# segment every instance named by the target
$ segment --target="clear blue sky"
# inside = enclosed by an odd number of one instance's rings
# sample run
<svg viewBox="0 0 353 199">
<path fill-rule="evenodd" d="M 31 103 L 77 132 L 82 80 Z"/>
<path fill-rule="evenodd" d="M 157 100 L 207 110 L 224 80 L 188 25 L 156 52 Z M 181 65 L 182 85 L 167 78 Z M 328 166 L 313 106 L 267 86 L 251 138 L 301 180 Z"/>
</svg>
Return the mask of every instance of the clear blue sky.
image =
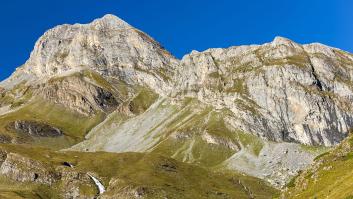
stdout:
<svg viewBox="0 0 353 199">
<path fill-rule="evenodd" d="M 129 23 L 147 33 L 158 41 L 173 54 L 179 58 L 193 49 L 201 51 L 213 47 L 223 47 L 246 44 L 262 43 L 270 41 L 277 35 L 287 37 L 299 43 L 319 42 L 353 52 L 353 0 L 237 0 L 93 0 L 62 0 L 58 1 L 40 0 L 0 0 L 0 23 L 1 27 L 0 36 L 1 41 L 0 54 L 0 80 L 10 75 L 16 67 L 21 65 L 27 60 L 36 40 L 48 29 L 63 23 L 86 23 L 107 13 L 115 14 Z"/>
</svg>

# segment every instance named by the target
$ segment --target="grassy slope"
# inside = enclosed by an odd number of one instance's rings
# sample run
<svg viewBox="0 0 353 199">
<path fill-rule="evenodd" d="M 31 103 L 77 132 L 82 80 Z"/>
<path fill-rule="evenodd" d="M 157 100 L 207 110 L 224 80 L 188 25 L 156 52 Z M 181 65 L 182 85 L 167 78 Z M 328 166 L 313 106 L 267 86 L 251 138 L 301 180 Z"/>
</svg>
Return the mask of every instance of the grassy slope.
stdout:
<svg viewBox="0 0 353 199">
<path fill-rule="evenodd" d="M 353 177 L 353 136 L 351 135 L 335 149 L 327 153 L 325 153 L 317 157 L 314 164 L 307 170 L 303 172 L 292 181 L 288 186 L 288 190 L 283 194 L 285 198 L 306 198 L 318 198 L 316 199 L 325 198 L 346 199 L 353 197 L 353 183 L 352 185 Z"/>
<path fill-rule="evenodd" d="M 141 165 L 141 169 L 145 167 L 145 162 L 150 162 L 154 165 L 155 157 L 159 157 L 159 154 L 171 156 L 179 160 L 209 167 L 215 166 L 233 155 L 235 151 L 225 146 L 206 143 L 202 136 L 205 131 L 209 134 L 217 138 L 221 138 L 234 143 L 240 142 L 245 146 L 251 145 L 254 149 L 254 153 L 261 149 L 261 143 L 252 143 L 251 139 L 249 140 L 247 135 L 241 132 L 233 132 L 226 127 L 222 118 L 226 112 L 213 112 L 211 108 L 204 107 L 200 109 L 198 102 L 191 100 L 186 103 L 187 108 L 184 115 L 182 114 L 170 123 L 164 131 L 165 135 L 169 136 L 173 133 L 186 132 L 192 132 L 192 139 L 186 142 L 182 141 L 180 142 L 173 139 L 166 139 L 157 147 L 153 149 L 153 154 L 142 161 Z M 182 197 L 193 198 L 208 197 L 215 198 L 227 195 L 233 195 L 239 198 L 255 195 L 261 198 L 267 198 L 277 192 L 258 179 L 233 173 L 219 174 L 212 175 L 212 178 L 218 182 L 212 182 L 208 192 L 201 197 L 199 190 L 209 186 L 205 176 L 208 176 L 208 170 L 197 167 L 185 171 L 185 179 L 181 182 L 177 181 L 177 187 L 167 188 L 163 186 L 176 183 L 174 178 L 169 179 L 171 176 L 163 176 L 155 182 L 150 181 L 150 175 L 154 176 L 156 172 L 154 169 L 148 169 L 146 174 L 136 176 L 136 167 L 131 167 L 123 169 L 130 172 L 123 177 L 130 179 L 124 182 L 126 186 L 136 185 L 137 186 L 146 186 L 145 184 L 136 183 L 135 180 L 145 181 L 147 175 L 148 181 L 152 183 L 147 186 L 153 186 L 157 193 L 161 189 L 167 189 L 167 192 L 176 198 L 180 198 L 180 194 L 186 194 Z M 35 102 L 27 104 L 17 111 L 7 115 L 0 117 L 0 124 L 6 124 L 14 119 L 31 120 L 41 121 L 62 129 L 69 136 L 63 140 L 51 139 L 36 139 L 35 143 L 46 146 L 54 146 L 54 148 L 61 148 L 69 145 L 83 138 L 87 131 L 101 120 L 103 116 L 99 115 L 92 117 L 85 117 L 66 110 L 62 106 L 51 104 L 41 100 L 35 100 Z M 137 89 L 137 94 L 129 104 L 130 110 L 135 114 L 142 114 L 158 97 L 152 92 L 143 88 Z M 30 198 L 37 193 L 44 194 L 43 197 L 47 197 L 45 194 L 53 194 L 53 190 L 49 190 L 45 187 L 31 184 L 25 187 L 31 187 L 29 191 L 15 189 Z M 111 91 L 115 89 L 94 74 L 85 72 L 84 76 L 94 81 L 100 86 Z M 100 161 L 104 162 L 109 168 L 116 166 L 106 159 Z M 102 162 L 95 168 L 84 168 L 84 170 L 92 170 L 101 169 Z M 103 174 L 103 180 L 108 184 L 109 175 Z M 17 183 L 9 182 L 7 178 L 5 184 L 14 184 L 14 187 L 18 186 Z M 184 161 L 186 156 L 191 156 L 190 161 Z M 57 164 L 56 160 L 50 160 L 50 164 Z M 12 191 L 8 193 L 12 196 L 16 192 Z M 193 109 L 200 111 L 195 115 Z M 2 128 L 4 132 L 8 133 L 3 125 Z M 206 183 L 197 184 L 200 180 Z M 221 192 L 215 191 L 211 190 L 221 189 Z M 190 142 L 194 143 L 190 149 Z M 25 151 L 19 151 L 22 155 Z M 227 186 L 233 186 L 228 190 Z M 65 160 L 70 158 L 65 156 Z M 92 160 L 87 160 L 87 162 L 92 162 Z M 184 178 L 177 177 L 179 180 Z M 252 189 L 247 191 L 243 189 Z M 104 165 L 103 169 L 107 169 Z"/>
<path fill-rule="evenodd" d="M 138 120 L 127 118 L 117 112 L 112 113 L 109 117 L 90 133 L 87 140 L 73 147 L 76 150 L 83 150 L 88 149 L 92 151 L 106 150 L 114 152 L 137 151 L 149 151 L 171 157 L 184 162 L 193 163 L 203 166 L 210 167 L 216 166 L 231 157 L 240 147 L 247 147 L 257 155 L 262 148 L 262 142 L 255 136 L 229 128 L 223 118 L 230 114 L 227 110 L 214 111 L 211 107 L 205 105 L 194 99 L 187 99 L 181 104 L 177 105 L 173 105 L 167 100 L 159 101 L 148 111 L 138 116 Z M 145 92 L 142 98 L 140 93 L 132 101 L 133 107 L 148 107 L 156 97 L 149 97 Z M 217 142 L 215 143 L 208 143 L 205 134 Z M 128 146 L 124 147 L 127 142 L 131 142 Z M 113 145 L 112 140 L 117 140 Z M 133 132 L 128 131 L 133 128 Z M 128 138 L 128 140 L 121 141 Z"/>
<path fill-rule="evenodd" d="M 56 149 L 66 148 L 83 140 L 84 136 L 95 126 L 105 118 L 105 113 L 98 111 L 93 115 L 87 116 L 74 112 L 59 104 L 50 103 L 48 101 L 32 95 L 33 91 L 33 88 L 25 85 L 25 83 L 21 83 L 13 89 L 0 96 L 0 105 L 10 105 L 15 111 L 0 116 L 0 137 L 5 138 L 9 141 L 11 137 L 17 143 L 31 143 Z M 82 78 L 82 81 L 86 81 L 102 88 L 114 94 L 116 98 L 123 101 L 127 100 L 129 92 L 135 92 L 146 93 L 150 100 L 154 98 L 153 94 L 147 90 L 142 88 L 129 88 L 132 87 L 118 80 L 109 79 L 109 81 L 94 71 L 84 70 L 86 71 L 77 72 L 68 76 L 59 77 L 53 78 L 48 81 L 48 84 L 75 76 L 76 77 Z M 48 124 L 58 128 L 64 132 L 65 136 L 56 138 L 38 137 L 34 137 L 14 132 L 5 127 L 11 122 L 16 120 L 27 120 L 40 122 Z M 139 105 L 135 102 L 134 107 L 137 111 L 144 111 L 146 104 Z M 20 97 L 13 97 L 17 95 Z"/>
<path fill-rule="evenodd" d="M 160 153 L 177 159 L 183 161 L 191 163 L 195 163 L 202 166 L 210 167 L 217 166 L 237 152 L 236 148 L 247 147 L 251 148 L 255 154 L 261 150 L 262 145 L 255 136 L 229 128 L 223 118 L 230 114 L 227 110 L 214 111 L 209 107 L 200 105 L 198 101 L 192 100 L 186 103 L 186 108 L 183 109 L 183 113 L 167 124 L 165 129 L 163 129 L 166 138 L 160 142 L 157 146 L 153 148 L 153 152 Z M 205 138 L 205 134 L 209 135 L 219 143 L 208 143 Z M 183 137 L 177 139 L 174 137 Z"/>
<path fill-rule="evenodd" d="M 32 141 L 37 144 L 46 146 L 50 146 L 54 148 L 60 148 L 67 147 L 83 139 L 86 133 L 94 126 L 102 120 L 104 116 L 102 113 L 98 113 L 97 115 L 89 117 L 78 114 L 66 109 L 60 105 L 54 104 L 48 102 L 38 98 L 38 99 L 32 101 L 13 112 L 0 116 L 0 132 L 9 136 L 13 137 L 17 137 L 19 142 L 25 142 Z M 43 122 L 63 130 L 65 137 L 55 138 L 31 138 L 25 135 L 20 135 L 13 132 L 9 131 L 6 127 L 9 123 L 16 120 L 29 120 L 34 121 Z"/>
<path fill-rule="evenodd" d="M 112 187 L 108 187 L 108 191 L 104 194 L 107 198 L 119 196 L 128 195 L 130 190 L 134 190 L 143 188 L 146 198 L 163 198 L 167 196 L 171 198 L 249 198 L 250 194 L 259 198 L 270 198 L 278 192 L 254 178 L 246 178 L 229 173 L 214 173 L 202 168 L 184 163 L 155 154 L 129 153 L 123 153 L 119 154 L 100 152 L 91 153 L 73 152 L 56 152 L 41 148 L 30 146 L 19 147 L 15 145 L 6 145 L 2 144 L 0 149 L 8 152 L 17 153 L 43 163 L 49 167 L 56 167 L 61 165 L 65 161 L 73 163 L 75 166 L 74 170 L 82 172 L 93 172 L 100 178 L 105 186 L 108 186 L 112 179 L 120 181 Z M 19 184 L 2 177 L 0 180 L 0 195 L 4 198 L 16 198 L 15 196 L 21 196 L 25 198 L 37 198 L 39 193 L 43 198 L 60 198 L 57 194 L 61 185 L 56 183 L 51 187 L 30 183 Z M 164 165 L 168 165 L 171 169 L 166 169 Z"/>
<path fill-rule="evenodd" d="M 144 112 L 158 99 L 158 95 L 151 90 L 143 87 L 141 87 L 137 89 L 138 91 L 137 95 L 129 102 L 129 108 L 131 112 L 137 115 L 138 115 Z"/>
</svg>

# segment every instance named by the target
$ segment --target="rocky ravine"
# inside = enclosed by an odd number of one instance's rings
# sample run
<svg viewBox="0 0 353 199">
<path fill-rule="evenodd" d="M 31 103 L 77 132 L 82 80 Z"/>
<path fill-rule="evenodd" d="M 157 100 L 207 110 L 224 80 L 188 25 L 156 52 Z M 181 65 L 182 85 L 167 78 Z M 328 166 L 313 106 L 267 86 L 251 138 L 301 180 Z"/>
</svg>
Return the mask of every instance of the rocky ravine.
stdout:
<svg viewBox="0 0 353 199">
<path fill-rule="evenodd" d="M 331 146 L 335 145 L 345 138 L 353 125 L 353 55 L 344 51 L 319 44 L 301 45 L 282 37 L 276 37 L 272 42 L 261 45 L 240 46 L 223 49 L 210 49 L 203 52 L 194 51 L 180 60 L 175 58 L 150 37 L 115 16 L 107 15 L 88 24 L 62 25 L 49 30 L 38 40 L 28 61 L 6 80 L 0 83 L 1 92 L 0 115 L 4 115 L 40 97 L 52 103 L 63 105 L 66 109 L 89 117 L 102 112 L 108 117 L 89 133 L 86 141 L 72 148 L 78 150 L 103 150 L 116 152 L 133 151 L 156 151 L 190 163 L 205 164 L 206 157 L 212 153 L 223 153 L 217 162 L 232 165 L 237 169 L 258 177 L 273 176 L 282 185 L 293 175 L 312 161 L 316 154 L 302 150 L 299 144 Z M 296 158 L 305 160 L 303 166 L 289 160 L 287 153 L 293 154 Z M 275 163 L 268 161 L 269 157 L 283 157 Z M 195 157 L 201 147 L 205 156 Z M 274 145 L 279 151 L 275 153 L 267 148 Z M 184 105 L 189 99 L 193 99 L 193 105 Z M 250 156 L 247 152 L 248 145 L 252 147 Z M 284 169 L 283 176 L 274 174 Z M 168 147 L 172 142 L 176 148 Z M 145 96 L 146 90 L 152 94 Z M 290 142 L 298 144 L 289 144 L 280 142 Z M 214 122 L 223 126 L 215 126 Z"/>
</svg>

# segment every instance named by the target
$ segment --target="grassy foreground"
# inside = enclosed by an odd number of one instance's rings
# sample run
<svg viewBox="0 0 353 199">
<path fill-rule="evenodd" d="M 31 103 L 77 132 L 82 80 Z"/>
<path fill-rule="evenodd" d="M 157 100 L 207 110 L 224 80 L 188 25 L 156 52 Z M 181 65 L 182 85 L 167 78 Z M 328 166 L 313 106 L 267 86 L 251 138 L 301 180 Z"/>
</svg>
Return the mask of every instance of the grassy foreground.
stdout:
<svg viewBox="0 0 353 199">
<path fill-rule="evenodd" d="M 94 197 L 97 192 L 93 182 L 83 180 L 74 185 L 67 184 L 68 179 L 64 178 L 65 173 L 78 173 L 83 175 L 89 173 L 97 177 L 108 190 L 100 198 L 134 198 L 137 194 L 144 198 L 245 198 L 271 198 L 279 192 L 257 179 L 231 173 L 216 173 L 200 167 L 180 162 L 170 158 L 150 153 L 115 153 L 97 152 L 93 153 L 77 152 L 56 152 L 43 148 L 31 146 L 2 144 L 0 147 L 0 152 L 8 154 L 17 154 L 32 163 L 42 165 L 45 172 L 59 172 L 62 177 L 50 186 L 37 182 L 20 182 L 2 175 L 0 178 L 0 194 L 1 198 L 62 198 L 65 193 L 70 186 L 74 186 L 78 187 L 80 196 Z M 74 165 L 74 168 L 63 168 L 63 162 L 69 162 Z M 24 168 L 19 172 L 29 172 Z M 17 169 L 22 167 L 17 165 Z"/>
</svg>

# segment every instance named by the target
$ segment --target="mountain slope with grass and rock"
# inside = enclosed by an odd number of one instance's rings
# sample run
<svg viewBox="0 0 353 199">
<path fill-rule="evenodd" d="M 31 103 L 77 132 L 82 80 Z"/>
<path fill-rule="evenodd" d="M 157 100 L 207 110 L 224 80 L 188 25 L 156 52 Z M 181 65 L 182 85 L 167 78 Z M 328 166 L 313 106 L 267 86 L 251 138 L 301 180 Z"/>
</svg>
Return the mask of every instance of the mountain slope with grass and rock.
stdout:
<svg viewBox="0 0 353 199">
<path fill-rule="evenodd" d="M 122 198 L 268 198 L 278 196 L 279 189 L 284 189 L 294 176 L 310 167 L 316 157 L 330 150 L 346 139 L 353 125 L 353 54 L 317 43 L 302 45 L 282 37 L 276 37 L 273 41 L 264 44 L 209 49 L 202 52 L 193 51 L 180 59 L 176 58 L 151 37 L 113 15 L 106 15 L 87 24 L 60 25 L 49 30 L 37 41 L 29 59 L 8 78 L 0 83 L 0 139 L 3 157 L 2 161 L 0 190 L 4 190 L 2 196 L 9 198 L 13 197 L 34 198 L 38 195 L 42 197 L 75 198 L 91 198 L 100 193 L 99 198 L 117 197 Z M 111 170 L 122 168 L 124 173 L 104 173 L 103 168 Z M 73 187 L 62 187 L 66 180 L 72 178 Z M 170 162 L 165 166 L 157 167 L 161 162 Z M 90 166 L 93 157 L 97 157 L 97 162 Z M 25 185 L 29 190 L 19 191 Z M 60 165 L 60 161 L 72 166 Z M 134 176 L 136 171 L 142 175 Z M 187 190 L 186 185 L 194 187 Z"/>
</svg>

